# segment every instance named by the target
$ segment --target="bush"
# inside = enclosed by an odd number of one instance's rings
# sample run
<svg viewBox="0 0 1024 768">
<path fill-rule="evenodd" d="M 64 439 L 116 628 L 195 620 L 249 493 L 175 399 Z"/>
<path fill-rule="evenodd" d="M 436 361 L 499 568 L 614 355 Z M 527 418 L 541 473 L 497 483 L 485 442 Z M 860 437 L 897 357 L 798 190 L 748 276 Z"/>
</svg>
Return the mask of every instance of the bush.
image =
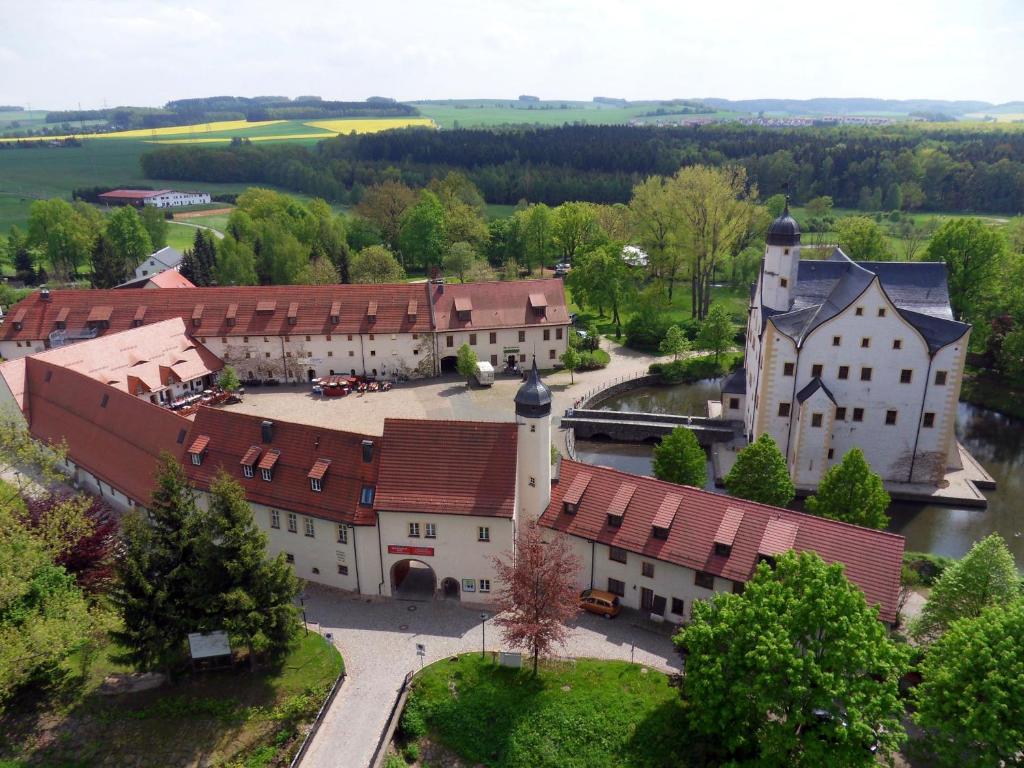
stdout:
<svg viewBox="0 0 1024 768">
<path fill-rule="evenodd" d="M 603 350 L 598 349 L 590 351 L 580 351 L 580 364 L 577 369 L 579 371 L 596 370 L 605 368 L 610 362 L 610 356 Z"/>
<path fill-rule="evenodd" d="M 406 762 L 411 764 L 417 761 L 420 756 L 420 749 L 418 744 L 414 742 L 407 744 L 403 750 L 403 754 Z"/>
<path fill-rule="evenodd" d="M 714 355 L 709 355 L 678 360 L 667 363 L 654 363 L 649 368 L 649 373 L 660 375 L 662 384 L 692 383 L 702 379 L 713 378 L 723 375 L 732 369 L 740 356 L 736 355 L 728 356 L 723 356 L 716 362 Z"/>
<path fill-rule="evenodd" d="M 638 350 L 657 352 L 662 341 L 672 323 L 667 314 L 652 301 L 643 305 L 625 324 L 625 345 Z"/>
<path fill-rule="evenodd" d="M 939 578 L 948 566 L 957 561 L 953 558 L 924 552 L 909 551 L 904 553 L 903 560 L 903 583 L 913 586 L 917 584 L 925 586 L 932 586 L 935 580 Z"/>
</svg>

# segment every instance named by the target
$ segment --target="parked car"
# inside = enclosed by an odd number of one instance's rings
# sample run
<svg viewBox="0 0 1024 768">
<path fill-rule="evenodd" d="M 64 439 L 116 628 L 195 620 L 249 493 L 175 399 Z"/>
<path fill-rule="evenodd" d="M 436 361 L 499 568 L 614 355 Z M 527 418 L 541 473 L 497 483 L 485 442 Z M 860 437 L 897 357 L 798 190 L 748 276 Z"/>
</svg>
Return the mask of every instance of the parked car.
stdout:
<svg viewBox="0 0 1024 768">
<path fill-rule="evenodd" d="M 621 612 L 622 607 L 618 596 L 606 591 L 587 589 L 580 594 L 580 605 L 581 609 L 600 615 L 606 618 L 613 618 Z"/>
</svg>

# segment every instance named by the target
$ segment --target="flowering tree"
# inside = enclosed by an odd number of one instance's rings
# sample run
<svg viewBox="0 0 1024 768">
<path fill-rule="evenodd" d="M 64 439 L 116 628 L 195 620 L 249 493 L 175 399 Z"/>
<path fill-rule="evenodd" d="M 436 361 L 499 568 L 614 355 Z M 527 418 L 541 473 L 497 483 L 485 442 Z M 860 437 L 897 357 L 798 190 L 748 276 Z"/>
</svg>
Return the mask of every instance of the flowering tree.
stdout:
<svg viewBox="0 0 1024 768">
<path fill-rule="evenodd" d="M 579 612 L 579 599 L 576 586 L 576 575 L 582 564 L 573 553 L 566 537 L 558 533 L 549 543 L 544 541 L 539 527 L 534 524 L 525 526 L 519 533 L 515 554 L 507 552 L 494 560 L 501 586 L 497 594 L 497 604 L 500 614 L 494 623 L 503 628 L 506 641 L 512 646 L 526 649 L 533 657 L 533 670 L 536 675 L 540 655 L 549 653 L 554 646 L 564 645 L 569 633 L 566 623 Z"/>
</svg>

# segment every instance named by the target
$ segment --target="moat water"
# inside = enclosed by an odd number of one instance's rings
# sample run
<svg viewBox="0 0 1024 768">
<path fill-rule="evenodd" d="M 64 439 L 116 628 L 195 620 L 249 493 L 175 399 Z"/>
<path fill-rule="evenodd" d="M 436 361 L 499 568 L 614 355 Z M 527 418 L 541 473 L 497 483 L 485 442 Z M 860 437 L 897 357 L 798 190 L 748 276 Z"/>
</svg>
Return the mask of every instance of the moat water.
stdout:
<svg viewBox="0 0 1024 768">
<path fill-rule="evenodd" d="M 997 491 L 984 491 L 990 503 L 986 509 L 903 503 L 894 503 L 890 508 L 890 530 L 905 536 L 907 549 L 957 557 L 962 556 L 974 542 L 993 532 L 1001 533 L 1014 555 L 1018 566 L 1024 570 L 1024 421 L 964 403 L 959 403 L 957 433 L 960 441 L 997 481 Z M 706 400 L 720 398 L 720 380 L 710 379 L 693 384 L 670 387 L 644 387 L 624 393 L 599 404 L 599 408 L 618 411 L 688 414 L 704 414 Z M 576 446 L 578 460 L 640 474 L 652 474 L 652 445 L 578 440 Z M 722 492 L 709 483 L 708 489 Z"/>
</svg>

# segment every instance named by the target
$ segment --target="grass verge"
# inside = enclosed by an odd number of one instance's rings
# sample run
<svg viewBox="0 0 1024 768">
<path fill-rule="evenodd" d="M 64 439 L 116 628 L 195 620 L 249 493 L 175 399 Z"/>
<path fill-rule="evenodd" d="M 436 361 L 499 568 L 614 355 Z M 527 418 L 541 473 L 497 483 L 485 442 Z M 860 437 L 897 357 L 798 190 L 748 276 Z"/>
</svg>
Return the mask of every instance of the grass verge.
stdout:
<svg viewBox="0 0 1024 768">
<path fill-rule="evenodd" d="M 420 740 L 435 740 L 471 763 L 504 768 L 530 768 L 578 766 L 615 768 L 678 766 L 688 763 L 683 702 L 666 675 L 624 662 L 585 660 L 545 665 L 537 678 L 530 671 L 498 667 L 491 659 L 471 654 L 433 664 L 417 677 L 401 725 L 407 742 L 406 753 L 421 754 Z"/>
<path fill-rule="evenodd" d="M 336 649 L 317 634 L 301 635 L 289 655 L 277 666 L 254 671 L 240 670 L 200 673 L 150 691 L 104 696 L 100 691 L 104 678 L 112 673 L 128 671 L 113 660 L 114 646 L 104 647 L 84 676 L 78 659 L 69 660 L 60 683 L 39 695 L 15 701 L 0 717 L 0 768 L 43 766 L 83 768 L 132 765 L 141 768 L 200 764 L 252 768 L 285 764 L 298 745 L 302 725 L 313 719 L 344 663 Z"/>
</svg>

